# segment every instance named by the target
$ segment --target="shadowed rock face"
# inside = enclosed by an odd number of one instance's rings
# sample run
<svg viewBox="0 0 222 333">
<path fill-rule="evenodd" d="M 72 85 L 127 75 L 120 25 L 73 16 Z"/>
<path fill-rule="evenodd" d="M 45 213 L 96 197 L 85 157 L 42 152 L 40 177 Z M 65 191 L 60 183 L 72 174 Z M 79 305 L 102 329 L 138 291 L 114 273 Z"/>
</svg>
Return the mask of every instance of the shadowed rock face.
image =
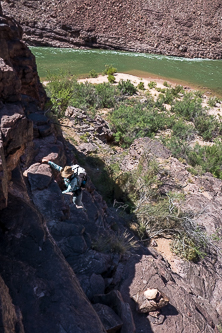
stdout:
<svg viewBox="0 0 222 333">
<path fill-rule="evenodd" d="M 14 16 L 20 23 L 24 30 L 24 39 L 29 45 L 69 47 L 78 47 L 82 46 L 124 50 L 190 57 L 197 57 L 217 59 L 221 59 L 222 55 L 221 32 L 221 0 L 205 0 L 201 1 L 195 0 L 154 0 L 130 0 L 118 2 L 114 0 L 100 1 L 90 0 L 80 1 L 72 0 L 58 1 L 21 1 L 7 0 L 3 5 L 4 12 Z"/>
<path fill-rule="evenodd" d="M 43 217 L 33 203 L 30 193 L 47 187 L 52 180 L 51 170 L 46 168 L 44 175 L 44 166 L 34 163 L 33 159 L 37 156 L 38 162 L 47 149 L 51 153 L 60 153 L 60 163 L 64 157 L 64 148 L 62 142 L 58 143 L 52 127 L 40 108 L 44 103 L 46 97 L 37 74 L 34 56 L 20 39 L 22 30 L 14 20 L 0 15 L 0 162 L 0 258 L 1 262 L 0 275 L 0 331 L 7 333 L 51 332 L 90 333 L 101 333 L 106 331 L 85 295 L 73 271 L 66 261 L 60 250 L 49 233 Z M 22 164 L 26 170 L 26 163 L 32 164 L 30 171 L 34 178 L 28 183 L 29 176 L 24 178 L 22 171 Z M 36 138 L 46 138 L 44 143 L 47 147 L 42 147 L 32 140 L 35 133 Z M 56 217 L 60 220 L 64 215 L 61 208 Z M 48 126 L 47 130 L 43 131 L 43 125 Z M 38 111 L 40 116 L 35 116 Z M 47 137 L 51 134 L 51 140 Z"/>
</svg>

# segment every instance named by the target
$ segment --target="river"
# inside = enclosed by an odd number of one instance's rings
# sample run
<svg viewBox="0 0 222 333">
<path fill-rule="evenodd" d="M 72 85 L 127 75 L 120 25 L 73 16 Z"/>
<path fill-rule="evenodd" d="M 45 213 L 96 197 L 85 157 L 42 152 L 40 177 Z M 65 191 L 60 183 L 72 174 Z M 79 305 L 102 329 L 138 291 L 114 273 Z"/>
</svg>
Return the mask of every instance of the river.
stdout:
<svg viewBox="0 0 222 333">
<path fill-rule="evenodd" d="M 198 89 L 210 90 L 217 95 L 222 96 L 222 60 L 198 59 L 192 59 L 168 56 L 140 53 L 92 49 L 87 50 L 44 47 L 29 47 L 36 57 L 38 72 L 42 80 L 46 79 L 49 72 L 54 74 L 58 74 L 62 71 L 78 76 L 85 76 L 92 69 L 101 74 L 106 64 L 112 64 L 120 72 L 136 75 L 143 78 L 148 77 L 158 78 L 176 82 L 183 85 L 189 85 Z"/>
</svg>

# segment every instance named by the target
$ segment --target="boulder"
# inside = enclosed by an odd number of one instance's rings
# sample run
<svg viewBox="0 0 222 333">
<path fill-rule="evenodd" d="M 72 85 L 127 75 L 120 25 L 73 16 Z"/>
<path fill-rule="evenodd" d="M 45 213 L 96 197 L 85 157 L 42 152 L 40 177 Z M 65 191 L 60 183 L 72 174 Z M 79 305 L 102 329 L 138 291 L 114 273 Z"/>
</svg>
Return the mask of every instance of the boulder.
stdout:
<svg viewBox="0 0 222 333">
<path fill-rule="evenodd" d="M 93 273 L 90 278 L 90 286 L 91 292 L 93 296 L 97 294 L 104 294 L 105 288 L 105 282 L 102 276 L 99 273 L 98 275 Z"/>
<path fill-rule="evenodd" d="M 20 93 L 21 91 L 21 82 L 18 77 L 17 74 L 12 66 L 10 66 L 5 63 L 4 59 L 0 58 L 0 98 L 2 101 L 9 102 L 15 102 L 21 99 Z"/>
<path fill-rule="evenodd" d="M 80 144 L 77 148 L 79 151 L 87 155 L 88 154 L 92 152 L 95 152 L 98 148 L 98 146 L 92 143 L 82 143 L 84 144 Z"/>
<path fill-rule="evenodd" d="M 48 187 L 52 179 L 52 174 L 50 166 L 46 164 L 34 163 L 36 164 L 32 164 L 26 171 L 27 176 L 30 184 L 31 185 L 31 189 L 32 191 L 37 190 L 42 190 Z"/>
<path fill-rule="evenodd" d="M 88 134 L 89 139 L 96 138 L 103 142 L 107 142 L 112 140 L 113 138 L 113 134 L 109 126 L 108 122 L 106 122 L 103 118 L 98 115 L 93 118 L 88 115 L 85 111 L 74 107 L 69 106 L 66 111 L 65 115 L 70 118 L 70 126 L 72 126 L 79 135 L 82 135 L 86 133 Z M 86 150 L 86 154 L 90 148 L 91 149 L 91 151 L 97 150 L 92 147 L 96 147 L 95 145 L 90 143 L 88 147 L 83 144 L 78 147 L 79 148 L 80 146 L 80 151 L 82 151 Z"/>
<path fill-rule="evenodd" d="M 120 292 L 116 290 L 114 290 L 104 295 L 97 295 L 93 297 L 93 303 L 99 303 L 104 304 L 112 308 L 115 312 L 120 318 L 122 320 L 123 324 L 121 331 L 121 333 L 134 333 L 137 331 L 136 330 L 131 310 L 129 304 L 124 302 Z"/>
<path fill-rule="evenodd" d="M 109 306 L 102 304 L 101 304 L 98 303 L 93 305 L 94 310 L 96 311 L 107 333 L 114 333 L 120 330 L 123 325 L 122 321 L 121 320 L 117 315 Z"/>
<path fill-rule="evenodd" d="M 146 313 L 158 310 L 165 306 L 169 303 L 169 299 L 162 293 L 156 289 L 148 289 L 145 291 L 140 291 L 135 295 L 132 296 L 133 300 L 136 302 L 137 306 L 137 311 L 142 313 Z"/>
</svg>

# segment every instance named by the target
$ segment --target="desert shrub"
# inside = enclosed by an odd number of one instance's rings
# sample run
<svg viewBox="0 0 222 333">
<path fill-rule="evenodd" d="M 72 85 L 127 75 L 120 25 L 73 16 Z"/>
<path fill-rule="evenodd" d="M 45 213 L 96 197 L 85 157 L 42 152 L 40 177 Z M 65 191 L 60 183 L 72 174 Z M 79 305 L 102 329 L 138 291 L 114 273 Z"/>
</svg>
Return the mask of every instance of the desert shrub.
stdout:
<svg viewBox="0 0 222 333">
<path fill-rule="evenodd" d="M 165 81 L 164 80 L 163 85 L 166 87 L 171 87 L 171 85 L 167 83 L 169 82 Z"/>
<path fill-rule="evenodd" d="M 49 74 L 48 78 L 47 76 L 48 83 L 46 87 L 47 94 L 50 99 L 51 103 L 51 107 L 52 111 L 56 114 L 56 116 L 60 117 L 64 116 L 64 113 L 68 105 L 72 95 L 73 87 L 77 82 L 78 81 L 74 78 L 67 78 L 67 75 L 62 73 L 63 74 L 57 75 L 53 75 Z"/>
<path fill-rule="evenodd" d="M 174 105 L 172 107 L 171 111 L 176 113 L 182 116 L 187 120 L 190 121 L 194 121 L 195 118 L 199 116 L 207 114 L 205 113 L 207 112 L 203 109 L 201 104 L 202 100 L 199 98 L 198 98 L 191 93 L 186 93 L 181 101 L 176 101 Z"/>
<path fill-rule="evenodd" d="M 115 77 L 113 75 L 109 74 L 108 76 L 108 80 L 111 84 L 114 83 L 115 83 Z"/>
<path fill-rule="evenodd" d="M 157 99 L 155 103 L 155 106 L 160 110 L 162 110 L 164 108 L 163 105 L 165 102 L 165 96 L 163 94 L 159 94 L 159 97 L 158 95 Z"/>
<path fill-rule="evenodd" d="M 201 146 L 197 143 L 194 148 L 189 152 L 188 160 L 190 164 L 194 167 L 198 165 L 202 167 L 203 172 L 210 172 L 216 177 L 222 179 L 222 144 L 218 139 L 213 146 Z"/>
<path fill-rule="evenodd" d="M 95 86 L 92 84 L 87 82 L 85 83 L 78 83 L 76 82 L 73 86 L 72 95 L 70 99 L 69 105 L 80 108 L 86 110 L 89 108 L 93 107 L 96 105 L 97 101 L 97 97 L 95 89 Z"/>
<path fill-rule="evenodd" d="M 89 75 L 87 75 L 91 78 L 97 78 L 98 76 L 98 75 L 94 69 L 92 69 L 89 73 Z"/>
<path fill-rule="evenodd" d="M 140 82 L 137 87 L 139 88 L 137 89 L 144 90 L 145 90 L 144 83 L 145 82 Z"/>
<path fill-rule="evenodd" d="M 111 65 L 105 65 L 105 70 L 103 71 L 103 75 L 112 75 L 117 72 L 117 69 L 115 68 Z"/>
<path fill-rule="evenodd" d="M 171 151 L 173 156 L 177 158 L 185 159 L 187 161 L 191 149 L 188 142 L 187 141 L 175 136 L 170 137 L 172 138 L 162 138 L 162 141 L 165 146 Z"/>
<path fill-rule="evenodd" d="M 179 85 L 176 85 L 175 88 L 171 88 L 171 93 L 176 97 L 177 97 L 179 93 L 184 93 L 184 91 L 183 86 Z"/>
<path fill-rule="evenodd" d="M 135 138 L 147 136 L 152 137 L 157 131 L 172 127 L 174 121 L 174 117 L 169 117 L 167 113 L 161 113 L 155 108 L 145 108 L 141 103 L 137 103 L 133 105 L 122 104 L 113 111 L 110 117 L 110 121 L 114 131 L 115 140 L 124 146 L 128 146 L 132 143 Z"/>
<path fill-rule="evenodd" d="M 198 90 L 194 92 L 194 95 L 200 98 L 204 97 L 203 96 L 203 91 Z"/>
<path fill-rule="evenodd" d="M 155 88 L 157 85 L 157 83 L 153 81 L 151 81 L 148 83 L 148 87 L 151 89 Z"/>
<path fill-rule="evenodd" d="M 165 94 L 163 103 L 171 105 L 174 100 L 175 97 L 172 93 L 171 89 L 167 89 Z"/>
<path fill-rule="evenodd" d="M 135 249 L 139 246 L 137 242 L 132 235 L 131 235 L 126 231 L 122 233 L 118 232 L 117 234 L 112 234 L 104 235 L 100 237 L 92 242 L 92 247 L 99 252 L 108 253 L 114 253 L 123 254 L 131 250 L 131 249 Z"/>
<path fill-rule="evenodd" d="M 108 83 L 103 83 L 96 85 L 95 88 L 97 95 L 97 108 L 109 108 L 114 107 L 118 99 L 119 95 L 119 91 L 115 87 Z"/>
<path fill-rule="evenodd" d="M 156 91 L 163 93 L 167 92 L 166 91 L 166 89 L 162 88 L 160 88 L 156 87 Z"/>
<path fill-rule="evenodd" d="M 201 165 L 196 165 L 195 167 L 191 167 L 187 168 L 187 172 L 188 170 L 192 175 L 196 176 L 200 176 L 204 174 L 204 173 L 203 169 Z"/>
<path fill-rule="evenodd" d="M 121 93 L 121 94 L 126 95 L 132 96 L 132 95 L 136 94 L 137 90 L 137 88 L 132 84 L 130 80 L 127 79 L 127 81 L 121 80 L 119 82 L 117 87 Z"/>
<path fill-rule="evenodd" d="M 182 140 L 190 141 L 194 139 L 195 130 L 194 126 L 193 126 L 189 124 L 184 123 L 184 121 L 182 120 L 176 121 L 172 128 L 172 135 L 173 135 L 177 137 Z"/>
<path fill-rule="evenodd" d="M 194 121 L 195 127 L 200 135 L 202 136 L 204 140 L 211 140 L 211 139 L 216 137 L 222 133 L 222 124 L 212 115 L 204 115 L 197 117 Z"/>
<path fill-rule="evenodd" d="M 206 255 L 204 247 L 204 245 L 200 244 L 199 244 L 194 240 L 185 234 L 180 234 L 176 235 L 171 243 L 171 249 L 174 253 L 180 257 L 187 259 L 189 261 L 197 262 L 200 258 L 204 258 Z"/>
<path fill-rule="evenodd" d="M 208 101 L 209 102 L 207 102 L 210 107 L 215 107 L 217 103 L 220 103 L 220 99 L 219 99 L 216 97 L 210 97 Z"/>
<path fill-rule="evenodd" d="M 52 110 L 56 115 L 60 117 L 64 116 L 65 111 L 68 105 L 80 108 L 90 112 L 90 110 L 95 110 L 99 108 L 109 108 L 113 107 L 119 100 L 123 99 L 119 90 L 114 86 L 109 83 L 103 83 L 95 85 L 88 82 L 84 83 L 78 83 L 75 78 L 70 78 L 66 76 L 53 76 L 50 80 L 46 88 L 47 89 L 47 93 L 51 100 L 51 106 Z"/>
</svg>

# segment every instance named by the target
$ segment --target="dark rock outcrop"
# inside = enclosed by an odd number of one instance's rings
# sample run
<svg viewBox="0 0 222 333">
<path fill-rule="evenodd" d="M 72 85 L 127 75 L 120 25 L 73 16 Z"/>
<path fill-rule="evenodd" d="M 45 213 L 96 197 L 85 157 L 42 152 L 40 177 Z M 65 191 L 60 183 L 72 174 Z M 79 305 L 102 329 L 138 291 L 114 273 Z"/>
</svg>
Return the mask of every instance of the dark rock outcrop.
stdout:
<svg viewBox="0 0 222 333">
<path fill-rule="evenodd" d="M 106 2 L 89 0 L 81 1 L 68 0 L 64 1 L 57 0 L 53 1 L 21 1 L 8 0 L 3 3 L 4 12 L 15 17 L 23 27 L 25 40 L 30 45 L 54 46 L 59 47 L 92 47 L 153 53 L 178 56 L 222 59 L 221 22 L 221 0 L 210 0 L 196 1 L 191 0 L 181 1 L 170 0 L 164 1 L 130 0 L 122 2 L 107 0 Z"/>
<path fill-rule="evenodd" d="M 75 131 L 79 135 L 88 135 L 88 141 L 92 141 L 92 140 L 97 138 L 101 141 L 106 143 L 113 140 L 113 134 L 109 126 L 108 122 L 104 120 L 101 116 L 97 115 L 93 118 L 88 115 L 85 111 L 71 106 L 69 106 L 65 112 L 65 116 L 69 118 L 69 124 Z M 90 142 L 90 145 L 86 146 L 82 145 L 82 150 L 88 152 L 95 150 L 97 147 Z M 80 149 L 81 151 L 81 146 Z"/>
<path fill-rule="evenodd" d="M 1 285 L 0 290 L 1 316 L 0 331 L 9 333 L 48 332 L 93 333 L 106 332 L 96 313 L 86 297 L 73 271 L 66 261 L 61 251 L 50 234 L 45 223 L 47 216 L 44 218 L 33 202 L 38 201 L 30 193 L 44 190 L 52 181 L 52 174 L 48 166 L 35 163 L 34 158 L 38 163 L 48 150 L 55 158 L 63 150 L 60 162 L 64 157 L 64 150 L 63 143 L 58 141 L 50 123 L 48 132 L 43 135 L 41 126 L 48 122 L 40 108 L 44 104 L 46 96 L 38 78 L 34 57 L 26 46 L 21 40 L 21 28 L 14 20 L 5 16 L 0 16 L 0 167 L 0 207 L 1 211 L 0 224 L 0 256 L 1 260 L 0 275 Z M 33 141 L 33 124 L 39 132 L 37 142 Z M 64 217 L 64 213 L 60 212 L 55 217 L 59 218 Z M 40 138 L 44 138 L 42 142 L 43 147 L 37 143 Z M 27 173 L 23 177 L 23 171 L 31 165 Z M 51 183 L 53 194 L 55 189 Z M 54 199 L 50 195 L 50 200 Z"/>
</svg>

